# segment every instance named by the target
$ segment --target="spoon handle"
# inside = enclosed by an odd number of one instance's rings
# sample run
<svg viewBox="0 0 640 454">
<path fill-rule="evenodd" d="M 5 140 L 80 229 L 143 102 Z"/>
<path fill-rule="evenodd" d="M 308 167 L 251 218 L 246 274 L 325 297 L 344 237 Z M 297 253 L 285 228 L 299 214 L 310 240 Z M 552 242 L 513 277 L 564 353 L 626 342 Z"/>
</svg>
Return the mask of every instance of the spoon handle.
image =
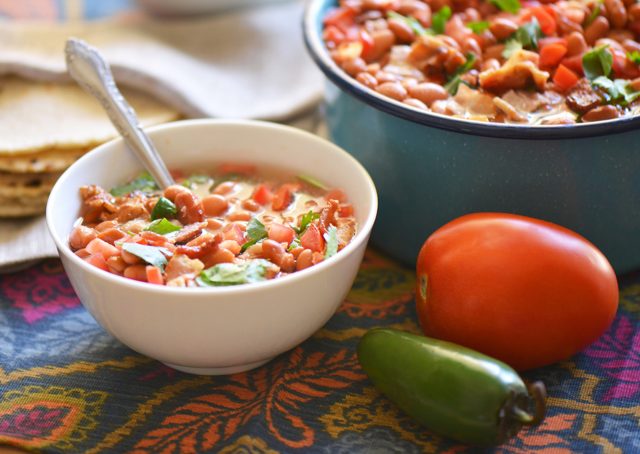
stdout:
<svg viewBox="0 0 640 454">
<path fill-rule="evenodd" d="M 70 75 L 84 90 L 97 99 L 105 110 L 113 124 L 130 148 L 159 185 L 163 189 L 175 183 L 165 165 L 151 141 L 141 128 L 135 113 L 117 88 L 110 69 L 107 63 L 97 50 L 81 40 L 74 38 L 69 38 L 66 43 L 65 51 L 67 68 Z"/>
</svg>

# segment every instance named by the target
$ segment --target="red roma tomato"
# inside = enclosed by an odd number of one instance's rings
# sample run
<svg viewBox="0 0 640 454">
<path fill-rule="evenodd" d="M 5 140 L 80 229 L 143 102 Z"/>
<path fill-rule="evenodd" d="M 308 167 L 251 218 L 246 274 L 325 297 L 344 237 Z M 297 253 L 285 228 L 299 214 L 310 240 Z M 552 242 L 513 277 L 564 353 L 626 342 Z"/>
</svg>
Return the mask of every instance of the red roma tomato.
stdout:
<svg viewBox="0 0 640 454">
<path fill-rule="evenodd" d="M 522 216 L 496 213 L 478 213 L 461 217 L 441 227 L 426 240 L 419 254 L 417 265 L 417 311 L 425 335 L 461 344 L 501 360 L 520 371 L 546 365 L 568 358 L 594 341 L 609 327 L 616 313 L 618 302 L 618 287 L 615 273 L 604 255 L 586 239 L 567 229 L 551 223 Z"/>
</svg>

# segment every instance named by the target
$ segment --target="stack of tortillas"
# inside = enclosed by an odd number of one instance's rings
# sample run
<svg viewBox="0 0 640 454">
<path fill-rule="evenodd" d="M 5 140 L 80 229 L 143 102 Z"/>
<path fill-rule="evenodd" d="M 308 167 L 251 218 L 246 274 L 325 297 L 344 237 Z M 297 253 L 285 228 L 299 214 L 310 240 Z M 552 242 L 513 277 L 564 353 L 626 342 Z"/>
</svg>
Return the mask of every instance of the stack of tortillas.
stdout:
<svg viewBox="0 0 640 454">
<path fill-rule="evenodd" d="M 0 218 L 28 216 L 43 213 L 48 195 L 58 176 L 79 157 L 96 146 L 117 136 L 117 132 L 98 103 L 74 84 L 60 84 L 32 82 L 13 77 L 0 78 Z M 173 120 L 180 116 L 176 111 L 137 91 L 122 89 L 123 93 L 136 112 L 143 127 Z"/>
</svg>

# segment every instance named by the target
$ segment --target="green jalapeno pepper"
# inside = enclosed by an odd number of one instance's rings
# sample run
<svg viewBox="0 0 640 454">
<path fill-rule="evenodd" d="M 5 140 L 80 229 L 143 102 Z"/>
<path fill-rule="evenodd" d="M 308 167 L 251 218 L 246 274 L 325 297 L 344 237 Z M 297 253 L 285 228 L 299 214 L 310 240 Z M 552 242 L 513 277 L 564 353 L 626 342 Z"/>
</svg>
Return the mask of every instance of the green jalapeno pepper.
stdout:
<svg viewBox="0 0 640 454">
<path fill-rule="evenodd" d="M 467 443 L 481 445 L 499 444 L 513 436 L 525 425 L 539 424 L 545 414 L 545 389 L 542 383 L 534 383 L 529 389 L 515 371 L 506 364 L 470 349 L 451 343 L 391 329 L 377 328 L 365 333 L 358 346 L 358 357 L 362 367 L 376 387 L 405 412 L 417 421 L 437 433 Z M 534 408 L 533 415 L 529 411 L 530 406 Z"/>
</svg>

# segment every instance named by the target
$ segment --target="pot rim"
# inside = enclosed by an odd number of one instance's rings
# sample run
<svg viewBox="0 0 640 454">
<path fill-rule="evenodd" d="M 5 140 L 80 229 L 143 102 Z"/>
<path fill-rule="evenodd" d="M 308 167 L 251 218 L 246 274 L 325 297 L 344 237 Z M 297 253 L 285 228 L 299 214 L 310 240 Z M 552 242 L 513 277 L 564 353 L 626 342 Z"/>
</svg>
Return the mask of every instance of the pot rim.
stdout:
<svg viewBox="0 0 640 454">
<path fill-rule="evenodd" d="M 374 108 L 394 116 L 423 125 L 465 134 L 508 139 L 525 139 L 540 140 L 582 138 L 607 135 L 631 131 L 640 127 L 640 115 L 631 116 L 592 123 L 581 123 L 570 125 L 550 125 L 544 126 L 495 123 L 456 118 L 449 116 L 421 110 L 386 97 L 363 85 L 347 74 L 332 60 L 322 40 L 320 31 L 317 27 L 319 16 L 333 0 L 309 0 L 306 5 L 303 17 L 303 32 L 305 44 L 312 58 L 328 79 L 344 91 Z"/>
</svg>

